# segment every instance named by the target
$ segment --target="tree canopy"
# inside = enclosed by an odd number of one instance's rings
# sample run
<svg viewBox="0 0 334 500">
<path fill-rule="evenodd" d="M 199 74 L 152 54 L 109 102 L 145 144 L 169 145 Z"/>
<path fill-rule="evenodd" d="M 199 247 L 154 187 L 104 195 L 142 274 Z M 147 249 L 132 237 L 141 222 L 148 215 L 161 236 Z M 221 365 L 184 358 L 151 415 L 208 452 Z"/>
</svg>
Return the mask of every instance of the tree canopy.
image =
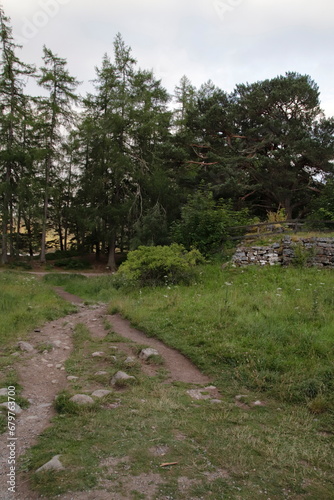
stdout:
<svg viewBox="0 0 334 500">
<path fill-rule="evenodd" d="M 175 87 L 174 95 L 170 95 L 152 71 L 138 68 L 136 60 L 120 34 L 115 36 L 112 55 L 105 54 L 97 67 L 93 91 L 80 98 L 76 95 L 79 82 L 68 72 L 66 60 L 44 46 L 41 68 L 23 63 L 17 55 L 20 48 L 14 41 L 9 19 L 0 8 L 0 137 L 0 200 L 2 263 L 22 253 L 37 255 L 45 262 L 47 246 L 57 244 L 62 251 L 72 247 L 95 253 L 97 258 L 104 254 L 110 269 L 115 269 L 115 251 L 146 245 L 158 245 L 178 242 L 190 248 L 194 246 L 207 253 L 218 248 L 228 225 L 257 218 L 263 221 L 269 212 L 284 210 L 288 218 L 312 217 L 316 213 L 334 217 L 331 205 L 331 187 L 334 181 L 334 118 L 325 116 L 320 106 L 319 88 L 310 76 L 291 72 L 260 82 L 240 84 L 229 94 L 208 80 L 197 89 L 185 75 Z M 26 78 L 33 78 L 44 92 L 43 97 L 29 96 L 25 90 Z"/>
</svg>

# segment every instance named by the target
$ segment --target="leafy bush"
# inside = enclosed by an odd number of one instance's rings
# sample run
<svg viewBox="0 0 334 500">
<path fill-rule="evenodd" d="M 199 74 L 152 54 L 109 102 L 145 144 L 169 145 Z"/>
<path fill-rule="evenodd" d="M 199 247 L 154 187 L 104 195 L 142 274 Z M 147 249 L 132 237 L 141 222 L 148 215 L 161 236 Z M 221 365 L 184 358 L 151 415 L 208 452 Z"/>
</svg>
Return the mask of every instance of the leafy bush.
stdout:
<svg viewBox="0 0 334 500">
<path fill-rule="evenodd" d="M 23 270 L 32 270 L 32 267 L 30 263 L 25 261 L 21 261 L 17 260 L 10 263 L 7 267 L 11 269 L 14 269 L 19 268 Z"/>
<path fill-rule="evenodd" d="M 223 241 L 226 241 L 230 235 L 228 228 L 236 226 L 249 224 L 250 220 L 248 210 L 234 211 L 230 202 L 221 202 L 217 203 L 214 201 L 211 193 L 206 193 L 198 192 L 189 198 L 187 204 L 182 207 L 181 212 L 181 219 L 172 225 L 171 236 L 174 241 L 183 245 L 188 249 L 195 247 L 204 255 L 217 251 L 222 247 Z"/>
<path fill-rule="evenodd" d="M 182 245 L 174 244 L 170 246 L 163 246 L 149 247 L 141 246 L 136 250 L 129 252 L 127 261 L 121 265 L 117 274 L 120 281 L 124 278 L 126 282 L 134 282 L 143 285 L 157 285 L 183 283 L 190 283 L 194 275 L 194 269 L 197 264 L 205 262 L 199 251 L 194 249 L 188 253 Z"/>
<path fill-rule="evenodd" d="M 75 249 L 70 249 L 72 250 L 56 250 L 55 252 L 49 253 L 46 254 L 46 260 L 53 260 L 58 259 L 56 260 L 64 259 L 68 259 L 72 257 L 76 257 L 81 255 L 80 251 Z"/>
<path fill-rule="evenodd" d="M 85 260 L 65 259 L 60 259 L 62 260 L 58 260 L 54 261 L 54 266 L 58 267 L 62 267 L 69 270 L 81 270 L 86 269 L 91 267 L 91 266 L 90 262 Z"/>
</svg>

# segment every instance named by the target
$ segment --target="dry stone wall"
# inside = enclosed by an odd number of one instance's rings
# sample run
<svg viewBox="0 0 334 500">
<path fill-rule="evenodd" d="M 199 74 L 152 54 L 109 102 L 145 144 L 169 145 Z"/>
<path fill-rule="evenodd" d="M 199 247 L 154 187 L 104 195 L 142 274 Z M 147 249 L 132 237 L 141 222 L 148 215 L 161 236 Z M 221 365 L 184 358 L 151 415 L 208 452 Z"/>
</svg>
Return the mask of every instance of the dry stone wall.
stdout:
<svg viewBox="0 0 334 500">
<path fill-rule="evenodd" d="M 242 245 L 238 247 L 232 259 L 233 263 L 238 266 L 244 266 L 252 264 L 261 265 L 288 265 L 295 262 L 306 266 L 329 267 L 334 268 L 334 238 L 324 238 L 318 237 L 306 238 L 302 238 L 295 240 L 290 237 L 283 237 L 281 242 L 266 246 L 248 246 Z"/>
</svg>

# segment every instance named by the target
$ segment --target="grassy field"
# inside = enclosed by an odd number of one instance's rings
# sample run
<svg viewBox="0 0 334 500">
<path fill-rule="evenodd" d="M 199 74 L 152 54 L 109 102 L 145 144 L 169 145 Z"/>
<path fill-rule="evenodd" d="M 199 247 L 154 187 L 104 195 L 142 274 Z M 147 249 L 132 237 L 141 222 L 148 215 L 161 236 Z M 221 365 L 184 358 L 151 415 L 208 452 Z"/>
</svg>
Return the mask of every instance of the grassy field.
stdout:
<svg viewBox="0 0 334 500">
<path fill-rule="evenodd" d="M 125 369 L 124 356 L 117 356 L 116 364 L 107 348 L 111 344 L 117 346 L 120 340 L 106 324 L 107 338 L 100 340 L 93 339 L 84 324 L 76 328 L 74 337 L 75 349 L 66 364 L 67 373 L 79 377 L 67 391 L 59 396 L 57 404 L 58 415 L 33 449 L 24 458 L 23 467 L 29 474 L 56 454 L 61 454 L 67 470 L 54 474 L 32 475 L 35 488 L 48 497 L 70 490 L 86 489 L 98 484 L 102 477 L 104 487 L 127 495 L 132 500 L 147 498 L 133 478 L 150 477 L 158 486 L 155 498 L 180 500 L 192 498 L 233 499 L 334 499 L 333 456 L 334 411 L 333 398 L 334 376 L 334 291 L 333 272 L 328 270 L 284 268 L 222 268 L 217 264 L 208 264 L 199 270 L 197 282 L 190 286 L 170 286 L 142 289 L 115 289 L 111 276 L 87 279 L 76 275 L 47 275 L 41 289 L 45 295 L 47 285 L 59 285 L 89 301 L 110 301 L 110 312 L 120 312 L 149 335 L 157 337 L 181 351 L 210 376 L 222 395 L 222 403 L 214 405 L 208 401 L 192 401 L 186 393 L 188 386 L 178 383 L 166 383 L 163 365 L 157 367 L 157 376 L 147 377 L 135 366 L 125 370 L 137 377 L 138 383 L 124 390 L 114 392 L 88 410 L 79 409 L 69 403 L 69 397 L 78 392 L 88 392 L 96 386 L 109 388 L 110 377 L 116 370 Z M 109 352 L 104 359 L 94 359 L 90 354 L 95 351 Z M 175 467 L 161 470 L 160 463 L 177 462 Z M 155 454 L 154 449 L 166 449 L 164 457 Z M 93 375 L 99 370 L 106 370 L 106 376 Z M 28 276 L 19 277 L 23 287 Z M 113 456 L 113 467 L 106 465 Z"/>
</svg>

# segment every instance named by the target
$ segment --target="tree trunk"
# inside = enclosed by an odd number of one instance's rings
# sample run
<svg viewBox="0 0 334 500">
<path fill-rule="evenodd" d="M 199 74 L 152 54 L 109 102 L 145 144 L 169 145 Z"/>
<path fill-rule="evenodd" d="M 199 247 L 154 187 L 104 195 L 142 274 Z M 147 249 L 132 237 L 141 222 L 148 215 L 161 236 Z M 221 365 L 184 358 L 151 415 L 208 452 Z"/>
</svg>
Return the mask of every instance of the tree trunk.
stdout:
<svg viewBox="0 0 334 500">
<path fill-rule="evenodd" d="M 115 234 L 113 233 L 110 238 L 109 245 L 108 258 L 107 267 L 110 271 L 115 272 L 116 270 L 115 251 L 115 245 L 116 241 Z"/>
<path fill-rule="evenodd" d="M 2 264 L 6 264 L 8 262 L 7 249 L 7 218 L 5 212 L 6 212 L 5 209 L 3 214 L 2 233 L 2 258 L 1 260 Z"/>
<path fill-rule="evenodd" d="M 46 162 L 45 173 L 45 182 L 44 205 L 43 213 L 42 228 L 42 232 L 41 249 L 40 260 L 43 265 L 46 261 L 46 244 L 47 222 L 48 215 L 49 193 L 49 180 L 51 165 L 51 158 L 50 155 Z"/>
</svg>

